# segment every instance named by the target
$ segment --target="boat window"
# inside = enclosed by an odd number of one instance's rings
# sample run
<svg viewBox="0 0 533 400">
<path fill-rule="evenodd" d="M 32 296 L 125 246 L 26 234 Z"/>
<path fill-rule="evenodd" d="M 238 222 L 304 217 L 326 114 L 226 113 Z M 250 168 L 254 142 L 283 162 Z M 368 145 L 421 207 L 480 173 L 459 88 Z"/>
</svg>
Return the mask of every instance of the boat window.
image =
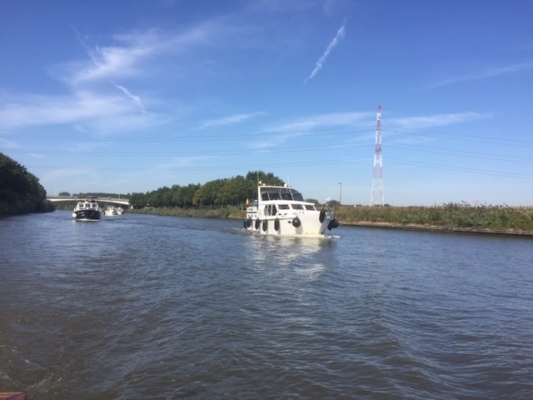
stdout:
<svg viewBox="0 0 533 400">
<path fill-rule="evenodd" d="M 274 200 L 299 201 L 304 201 L 302 194 L 296 190 L 289 188 L 263 188 L 261 191 L 261 197 L 263 201 Z"/>
<path fill-rule="evenodd" d="M 302 194 L 296 191 L 293 192 L 293 197 L 294 201 L 304 201 Z"/>
<path fill-rule="evenodd" d="M 287 200 L 291 201 L 292 199 L 292 198 L 291 194 L 287 192 L 283 192 L 282 194 L 281 192 L 281 197 L 283 200 Z"/>
<path fill-rule="evenodd" d="M 288 210 L 290 208 L 288 204 L 280 204 L 279 207 L 280 210 Z"/>
<path fill-rule="evenodd" d="M 316 211 L 315 206 L 311 205 L 307 205 L 304 207 L 308 210 L 315 211 L 315 209 Z"/>
<path fill-rule="evenodd" d="M 275 205 L 265 205 L 264 210 L 264 214 L 267 215 L 276 215 L 277 213 L 277 209 Z"/>
<path fill-rule="evenodd" d="M 279 200 L 280 198 L 280 193 L 276 191 L 273 191 L 269 192 L 270 201 L 271 200 Z"/>
<path fill-rule="evenodd" d="M 298 210 L 303 210 L 303 206 L 300 204 L 294 204 L 293 203 L 292 208 Z"/>
</svg>

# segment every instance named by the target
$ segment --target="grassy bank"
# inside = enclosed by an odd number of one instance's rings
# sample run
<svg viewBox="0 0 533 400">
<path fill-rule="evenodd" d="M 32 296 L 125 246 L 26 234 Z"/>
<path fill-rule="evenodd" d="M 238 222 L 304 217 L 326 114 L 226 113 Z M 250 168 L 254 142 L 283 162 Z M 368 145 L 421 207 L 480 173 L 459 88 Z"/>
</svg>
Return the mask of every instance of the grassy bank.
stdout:
<svg viewBox="0 0 533 400">
<path fill-rule="evenodd" d="M 458 204 L 450 203 L 441 206 L 423 207 L 355 207 L 341 206 L 336 208 L 335 214 L 339 222 L 347 224 L 372 223 L 383 223 L 401 225 L 414 225 L 430 227 L 439 227 L 452 230 L 456 229 L 500 231 L 525 232 L 533 232 L 533 208 L 514 208 L 506 206 L 471 206 L 465 203 Z"/>
<path fill-rule="evenodd" d="M 450 203 L 439 206 L 425 207 L 392 207 L 340 206 L 335 209 L 335 216 L 341 225 L 368 225 L 418 227 L 422 229 L 466 230 L 471 231 L 492 231 L 502 233 L 520 233 L 533 234 L 533 207 L 527 208 L 514 208 L 506 206 L 471 206 L 465 203 Z M 128 210 L 129 213 L 189 217 L 229 219 L 227 218 L 245 219 L 245 212 L 235 206 L 217 209 L 155 208 L 147 208 L 136 210 Z"/>
<path fill-rule="evenodd" d="M 144 214 L 167 216 L 192 217 L 203 218 L 215 218 L 219 219 L 238 218 L 245 218 L 245 212 L 236 207 L 231 207 L 216 209 L 178 208 L 168 207 L 161 207 L 157 208 L 151 207 L 147 207 L 142 209 L 137 209 L 127 210 L 127 213 Z"/>
</svg>

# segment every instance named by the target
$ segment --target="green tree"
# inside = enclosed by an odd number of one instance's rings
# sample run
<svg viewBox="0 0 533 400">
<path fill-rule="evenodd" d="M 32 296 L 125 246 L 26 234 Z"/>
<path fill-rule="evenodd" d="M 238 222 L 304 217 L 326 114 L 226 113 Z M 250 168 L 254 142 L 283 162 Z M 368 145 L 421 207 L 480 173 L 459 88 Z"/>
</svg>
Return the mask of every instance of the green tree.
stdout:
<svg viewBox="0 0 533 400">
<path fill-rule="evenodd" d="M 0 215 L 53 211 L 54 207 L 50 202 L 46 200 L 46 192 L 37 178 L 14 160 L 0 153 Z"/>
<path fill-rule="evenodd" d="M 207 208 L 233 206 L 240 206 L 248 200 L 256 199 L 257 193 L 257 183 L 260 182 L 270 185 L 284 185 L 283 181 L 271 173 L 266 173 L 262 171 L 249 171 L 245 177 L 239 175 L 231 178 L 218 179 L 206 182 L 202 185 L 198 184 L 190 184 L 186 186 L 173 185 L 171 188 L 165 187 L 149 192 L 144 193 L 132 193 L 129 199 L 129 204 L 139 208 L 144 207 L 148 205 L 156 207 L 181 207 L 185 208 L 194 207 L 203 207 Z"/>
<path fill-rule="evenodd" d="M 218 180 L 208 181 L 197 190 L 193 197 L 193 205 L 199 207 L 203 207 L 222 206 L 224 198 L 221 193 L 226 181 L 225 179 L 216 179 Z"/>
<path fill-rule="evenodd" d="M 254 183 L 254 187 L 257 186 L 258 182 L 261 182 L 266 185 L 283 186 L 285 182 L 271 173 L 266 173 L 262 171 L 251 171 L 246 175 L 246 179 Z"/>
<path fill-rule="evenodd" d="M 181 206 L 184 207 L 192 207 L 193 205 L 193 198 L 196 192 L 201 186 L 200 184 L 189 184 L 188 186 L 184 187 L 181 188 L 180 192 Z"/>
<path fill-rule="evenodd" d="M 144 194 L 142 193 L 132 193 L 129 199 L 129 203 L 130 205 L 135 207 L 138 208 L 144 207 L 146 204 L 144 198 Z"/>
</svg>

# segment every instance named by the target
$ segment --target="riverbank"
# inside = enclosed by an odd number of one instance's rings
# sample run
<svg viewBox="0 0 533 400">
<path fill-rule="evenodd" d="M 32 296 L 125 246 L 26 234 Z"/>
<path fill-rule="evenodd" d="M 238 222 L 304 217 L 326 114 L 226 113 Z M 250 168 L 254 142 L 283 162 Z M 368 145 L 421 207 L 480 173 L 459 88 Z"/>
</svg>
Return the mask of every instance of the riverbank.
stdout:
<svg viewBox="0 0 533 400">
<path fill-rule="evenodd" d="M 408 230 L 419 230 L 445 232 L 527 236 L 533 236 L 533 209 L 526 207 L 515 208 L 506 206 L 471 206 L 465 203 L 450 203 L 439 206 L 425 207 L 353 207 L 343 206 L 336 208 L 335 213 L 337 219 L 344 225 L 389 228 Z"/>
<path fill-rule="evenodd" d="M 344 226 L 378 228 L 382 228 L 402 230 L 413 231 L 439 232 L 444 233 L 480 234 L 506 236 L 533 237 L 533 231 L 513 230 L 496 230 L 486 229 L 464 228 L 450 228 L 442 226 L 419 225 L 413 224 L 397 224 L 382 222 L 343 222 L 339 221 L 340 224 Z"/>
<path fill-rule="evenodd" d="M 473 234 L 483 234 L 528 237 L 533 237 L 533 210 L 526 208 L 513 208 L 501 206 L 489 206 L 473 207 L 463 204 L 448 204 L 443 206 L 425 207 L 358 207 L 340 206 L 335 209 L 335 217 L 342 226 L 385 228 L 403 230 L 408 230 Z M 202 218 L 233 219 L 245 220 L 246 212 L 236 207 L 231 207 L 216 209 L 177 208 L 158 208 L 149 207 L 141 209 L 127 211 L 131 213 Z"/>
</svg>

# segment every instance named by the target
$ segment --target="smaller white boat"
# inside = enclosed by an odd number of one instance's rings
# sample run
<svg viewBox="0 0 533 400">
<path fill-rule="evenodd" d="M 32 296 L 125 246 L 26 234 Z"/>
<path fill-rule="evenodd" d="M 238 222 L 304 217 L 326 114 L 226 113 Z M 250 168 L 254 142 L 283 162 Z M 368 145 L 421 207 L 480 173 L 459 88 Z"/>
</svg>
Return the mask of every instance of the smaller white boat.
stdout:
<svg viewBox="0 0 533 400">
<path fill-rule="evenodd" d="M 337 228 L 339 224 L 332 212 L 324 209 L 317 210 L 315 204 L 305 201 L 301 193 L 288 185 L 282 186 L 270 186 L 259 183 L 257 195 L 257 200 L 247 207 L 246 216 L 244 223 L 245 230 L 265 235 L 288 236 L 323 236 L 327 230 Z"/>
<path fill-rule="evenodd" d="M 105 216 L 117 216 L 118 214 L 116 207 L 112 206 L 108 205 L 110 206 L 107 206 L 104 212 Z"/>
<path fill-rule="evenodd" d="M 101 216 L 102 211 L 95 198 L 88 198 L 83 201 L 79 201 L 74 209 L 72 215 L 75 221 L 99 221 Z"/>
<path fill-rule="evenodd" d="M 116 209 L 117 215 L 123 215 L 124 213 L 124 211 L 122 207 L 117 207 Z"/>
</svg>

